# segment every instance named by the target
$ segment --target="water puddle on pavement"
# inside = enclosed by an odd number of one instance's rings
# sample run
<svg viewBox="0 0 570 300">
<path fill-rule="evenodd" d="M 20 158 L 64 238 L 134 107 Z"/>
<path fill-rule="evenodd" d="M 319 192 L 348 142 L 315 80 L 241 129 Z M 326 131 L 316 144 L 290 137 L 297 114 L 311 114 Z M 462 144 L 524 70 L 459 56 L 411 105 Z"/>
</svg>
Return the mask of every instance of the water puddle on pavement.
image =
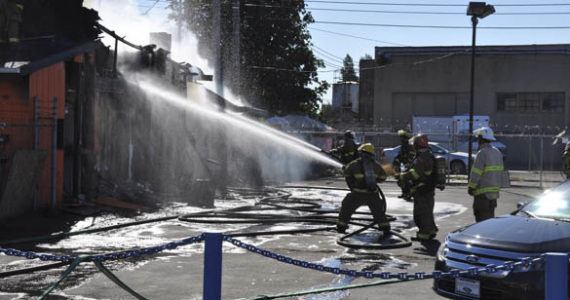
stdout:
<svg viewBox="0 0 570 300">
<path fill-rule="evenodd" d="M 294 223 L 280 224 L 207 224 L 182 222 L 176 219 L 166 221 L 144 224 L 101 232 L 73 236 L 53 242 L 43 242 L 37 245 L 37 252 L 70 255 L 102 253 L 157 246 L 206 232 L 222 232 L 226 233 L 259 231 L 292 230 L 323 225 Z M 307 233 L 293 236 L 282 234 L 252 237 L 240 237 L 239 240 L 263 248 L 290 251 L 301 257 L 307 252 L 315 254 L 338 253 L 337 234 L 330 232 L 317 233 L 321 241 L 312 245 L 312 237 L 316 233 Z M 409 269 L 412 264 L 391 255 L 372 250 L 346 249 L 339 257 L 325 258 L 320 263 L 333 267 L 339 267 L 369 271 L 380 271 L 384 269 Z M 71 232 L 169 216 L 182 215 L 204 211 L 204 209 L 189 206 L 184 203 L 172 202 L 164 204 L 159 210 L 134 216 L 123 216 L 112 213 L 106 213 L 93 217 L 88 217 L 72 225 Z M 44 290 L 63 273 L 64 267 L 30 274 L 14 276 L 0 280 L 0 300 L 9 299 L 26 299 Z M 290 202 L 296 201 L 293 206 L 306 207 L 305 201 L 320 204 L 320 210 L 329 212 L 323 214 L 338 218 L 338 213 L 330 213 L 329 211 L 337 210 L 347 191 L 343 190 L 328 190 L 305 188 L 288 188 L 283 190 L 290 194 Z M 189 257 L 203 252 L 203 242 L 165 251 L 152 256 L 135 259 L 105 262 L 110 271 L 121 270 L 135 270 L 152 261 L 167 261 L 175 257 Z M 388 213 L 398 218 L 392 224 L 392 229 L 402 233 L 414 228 L 412 217 L 413 204 L 394 197 L 387 197 Z M 61 290 L 53 295 L 59 299 L 81 299 L 76 296 L 65 296 L 65 289 L 81 285 L 98 272 L 91 263 L 87 266 L 76 269 L 64 283 Z M 239 193 L 233 193 L 224 200 L 216 200 L 216 209 L 221 210 L 256 205 L 264 196 L 248 196 L 240 197 Z M 434 215 L 438 219 L 461 213 L 468 208 L 457 204 L 436 202 Z M 304 296 L 298 299 L 306 300 L 325 300 L 348 299 L 349 291 L 340 291 Z M 355 280 L 352 276 L 335 276 L 332 282 L 311 288 L 339 287 L 350 284 Z M 43 262 L 24 260 L 20 260 L 2 268 L 3 271 L 36 265 Z M 363 243 L 369 243 L 378 238 L 378 233 L 366 231 L 353 237 Z M 268 209 L 261 214 L 289 214 L 293 216 L 301 216 L 315 212 L 295 211 L 283 211 Z M 224 253 L 229 254 L 247 251 L 224 242 Z M 287 199 L 276 202 L 280 205 L 287 205 Z M 357 212 L 368 212 L 368 207 L 363 207 Z M 91 299 L 88 294 L 83 299 Z M 395 194 L 389 191 L 387 195 Z"/>
</svg>

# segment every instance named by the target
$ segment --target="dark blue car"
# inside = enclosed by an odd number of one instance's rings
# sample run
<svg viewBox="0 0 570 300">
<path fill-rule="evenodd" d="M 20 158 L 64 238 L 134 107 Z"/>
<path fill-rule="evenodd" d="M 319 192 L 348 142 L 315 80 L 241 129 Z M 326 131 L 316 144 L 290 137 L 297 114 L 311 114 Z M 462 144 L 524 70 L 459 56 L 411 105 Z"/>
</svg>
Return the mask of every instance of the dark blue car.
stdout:
<svg viewBox="0 0 570 300">
<path fill-rule="evenodd" d="M 435 269 L 448 272 L 453 269 L 465 270 L 472 267 L 481 267 L 491 264 L 500 265 L 507 261 L 519 261 L 525 257 L 535 257 L 547 252 L 570 252 L 570 180 L 546 192 L 536 199 L 524 205 L 512 213 L 467 226 L 450 233 L 438 251 Z M 521 270 L 499 271 L 489 274 L 434 280 L 434 290 L 440 295 L 454 299 L 517 300 L 544 299 L 544 270 L 542 265 L 531 265 L 529 270 Z"/>
</svg>

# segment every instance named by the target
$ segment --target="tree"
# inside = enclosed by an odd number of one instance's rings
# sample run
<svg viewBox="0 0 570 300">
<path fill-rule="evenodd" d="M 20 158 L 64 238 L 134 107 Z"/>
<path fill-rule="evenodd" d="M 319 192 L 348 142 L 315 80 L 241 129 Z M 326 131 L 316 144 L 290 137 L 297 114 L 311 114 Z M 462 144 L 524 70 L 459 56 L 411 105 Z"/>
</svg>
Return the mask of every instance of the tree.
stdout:
<svg viewBox="0 0 570 300">
<path fill-rule="evenodd" d="M 306 113 L 314 117 L 318 110 L 322 95 L 326 92 L 329 84 L 325 81 L 320 81 L 317 75 L 317 68 L 324 67 L 323 61 L 316 58 L 310 47 L 311 37 L 306 26 L 314 21 L 311 14 L 305 8 L 304 0 L 290 0 L 286 5 L 270 0 L 261 0 L 252 5 L 244 0 L 236 0 L 220 1 L 221 36 L 219 46 L 215 40 L 213 18 L 216 8 L 211 0 L 184 0 L 181 8 L 176 6 L 178 1 L 172 0 L 171 8 L 179 10 L 170 16 L 178 20 L 182 18 L 187 27 L 196 35 L 200 54 L 211 62 L 215 60 L 215 47 L 220 47 L 224 58 L 222 65 L 224 84 L 235 93 L 239 90 L 239 95 L 254 105 L 278 114 L 299 113 Z M 239 6 L 239 23 L 232 13 Z M 234 28 L 239 25 L 239 41 L 236 41 Z M 235 57 L 236 47 L 239 47 L 239 57 Z M 238 78 L 235 74 L 240 74 Z"/>
<path fill-rule="evenodd" d="M 358 77 L 355 72 L 354 68 L 354 64 L 352 59 L 350 55 L 347 54 L 343 61 L 343 68 L 341 69 L 342 81 L 345 82 L 351 81 L 358 82 Z"/>
</svg>

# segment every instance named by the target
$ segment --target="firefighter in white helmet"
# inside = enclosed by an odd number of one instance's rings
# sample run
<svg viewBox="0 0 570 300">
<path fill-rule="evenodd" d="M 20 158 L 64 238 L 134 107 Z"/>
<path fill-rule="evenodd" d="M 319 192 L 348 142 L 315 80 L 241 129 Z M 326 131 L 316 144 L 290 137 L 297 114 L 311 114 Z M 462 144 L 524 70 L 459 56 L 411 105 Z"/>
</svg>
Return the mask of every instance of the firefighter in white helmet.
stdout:
<svg viewBox="0 0 570 300">
<path fill-rule="evenodd" d="M 474 161 L 471 171 L 468 186 L 468 194 L 474 196 L 473 207 L 476 223 L 494 217 L 494 211 L 497 205 L 497 199 L 498 199 L 502 181 L 502 173 L 504 170 L 503 157 L 500 151 L 491 145 L 491 142 L 496 141 L 492 129 L 488 127 L 482 127 L 473 131 L 474 136 L 477 137 L 479 148 Z"/>
</svg>

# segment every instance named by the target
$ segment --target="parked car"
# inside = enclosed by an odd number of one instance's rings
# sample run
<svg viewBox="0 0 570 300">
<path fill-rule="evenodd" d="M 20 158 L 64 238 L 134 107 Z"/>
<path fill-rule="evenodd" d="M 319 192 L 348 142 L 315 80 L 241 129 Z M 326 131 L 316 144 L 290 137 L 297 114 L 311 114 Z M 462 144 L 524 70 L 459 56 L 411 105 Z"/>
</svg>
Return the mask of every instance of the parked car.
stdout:
<svg viewBox="0 0 570 300">
<path fill-rule="evenodd" d="M 501 265 L 508 261 L 516 262 L 525 257 L 535 257 L 548 252 L 559 252 L 566 253 L 570 251 L 570 181 L 567 181 L 547 191 L 533 201 L 523 205 L 512 213 L 467 226 L 448 234 L 445 241 L 438 250 L 435 269 L 447 272 L 451 270 L 464 270 L 474 267 L 482 267 L 490 264 Z M 539 265 L 534 265 L 524 270 L 504 270 L 486 274 L 463 276 L 456 278 L 435 279 L 433 288 L 440 295 L 454 299 L 515 299 L 519 300 L 544 299 L 544 268 Z"/>
<path fill-rule="evenodd" d="M 490 143 L 490 144 L 501 152 L 503 156 L 503 161 L 506 161 L 507 151 L 507 146 L 501 142 L 499 141 L 494 141 Z M 458 143 L 457 148 L 458 151 L 468 152 L 468 142 L 464 142 L 466 143 Z M 472 145 L 472 152 L 476 154 L 478 150 L 478 144 L 477 139 L 475 139 Z"/>
<path fill-rule="evenodd" d="M 439 143 L 433 142 L 429 142 L 429 146 L 435 156 L 441 156 L 445 158 L 447 163 L 447 167 L 449 172 L 455 174 L 466 174 L 468 163 L 468 154 L 464 152 L 453 152 L 445 147 Z M 386 148 L 382 150 L 380 160 L 381 164 L 392 164 L 395 158 L 400 151 L 401 145 L 393 148 Z M 474 158 L 474 154 L 472 157 Z"/>
</svg>

